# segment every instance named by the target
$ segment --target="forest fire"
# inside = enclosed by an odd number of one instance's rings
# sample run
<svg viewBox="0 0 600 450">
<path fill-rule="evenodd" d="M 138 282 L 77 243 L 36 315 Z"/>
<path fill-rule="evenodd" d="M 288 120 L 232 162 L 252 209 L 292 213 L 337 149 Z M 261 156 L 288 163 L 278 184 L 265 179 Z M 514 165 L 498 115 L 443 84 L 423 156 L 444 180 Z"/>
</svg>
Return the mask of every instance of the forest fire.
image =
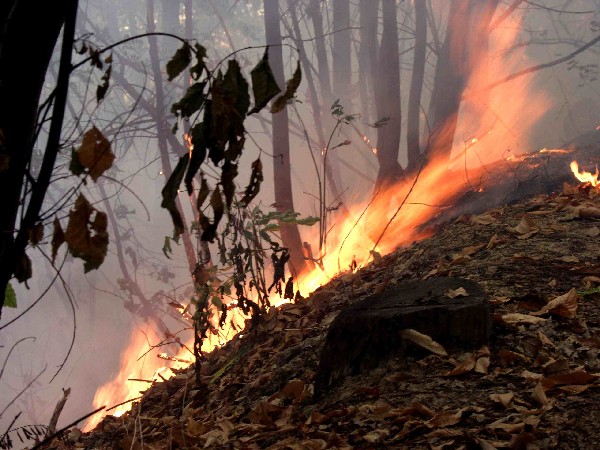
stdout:
<svg viewBox="0 0 600 450">
<path fill-rule="evenodd" d="M 570 167 L 574 175 L 580 182 L 588 184 L 594 187 L 598 187 L 600 183 L 598 179 L 599 173 L 597 165 L 596 170 L 594 174 L 586 171 L 580 171 L 578 161 L 571 161 Z"/>
<path fill-rule="evenodd" d="M 548 108 L 548 103 L 543 94 L 531 88 L 531 78 L 524 77 L 497 87 L 482 99 L 476 94 L 489 84 L 489 74 L 493 73 L 500 78 L 513 72 L 522 65 L 526 55 L 517 49 L 498 58 L 487 61 L 491 67 L 480 67 L 471 75 L 466 92 L 471 92 L 470 99 L 461 110 L 459 122 L 463 128 L 456 135 L 481 136 L 471 140 L 467 146 L 459 139 L 454 144 L 450 158 L 439 157 L 393 186 L 373 192 L 370 198 L 357 199 L 347 206 L 350 213 L 345 221 L 337 221 L 335 216 L 328 221 L 335 224 L 327 236 L 327 246 L 322 253 L 322 269 L 318 266 L 308 273 L 301 274 L 297 279 L 297 285 L 305 296 L 330 280 L 337 274 L 354 266 L 362 267 L 373 259 L 428 236 L 419 227 L 433 218 L 458 194 L 466 189 L 481 190 L 480 186 L 472 185 L 486 170 L 486 164 L 502 160 L 508 148 L 519 151 L 529 129 Z M 185 367 L 184 361 L 193 358 L 188 350 L 182 346 L 181 354 L 171 358 L 168 365 L 155 356 L 138 359 L 148 348 L 148 342 L 139 332 L 133 331 L 130 343 L 121 358 L 121 367 L 112 380 L 97 391 L 93 406 L 110 405 L 136 398 L 153 382 L 173 376 L 172 369 Z M 490 44 L 492 54 L 510 46 L 515 40 L 519 27 L 517 23 L 492 33 Z M 237 327 L 244 319 L 236 308 L 231 315 L 236 317 L 236 325 L 229 325 L 229 320 L 221 334 L 203 345 L 204 352 L 224 343 L 234 335 Z M 317 242 L 317 230 L 309 229 L 303 240 Z M 132 406 L 130 401 L 119 407 L 115 415 L 121 415 Z M 362 134 L 361 139 L 377 154 L 377 148 Z M 90 431 L 100 420 L 99 415 L 85 427 Z M 272 305 L 282 304 L 288 300 L 273 299 Z M 450 170 L 463 176 L 448 176 Z M 573 173 L 579 174 L 577 166 Z M 497 119 L 501 111 L 502 120 Z"/>
</svg>

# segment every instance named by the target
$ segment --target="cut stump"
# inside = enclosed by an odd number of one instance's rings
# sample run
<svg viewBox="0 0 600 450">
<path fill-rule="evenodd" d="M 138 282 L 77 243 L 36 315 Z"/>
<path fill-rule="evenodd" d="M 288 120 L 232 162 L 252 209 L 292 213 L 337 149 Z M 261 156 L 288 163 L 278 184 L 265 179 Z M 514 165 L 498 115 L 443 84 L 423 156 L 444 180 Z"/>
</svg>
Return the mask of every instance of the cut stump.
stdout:
<svg viewBox="0 0 600 450">
<path fill-rule="evenodd" d="M 343 309 L 330 326 L 320 358 L 318 370 L 315 379 L 315 396 L 321 395 L 331 386 L 347 375 L 354 375 L 377 366 L 381 361 L 398 352 L 404 346 L 400 334 L 403 329 L 413 329 L 432 338 L 448 351 L 479 348 L 488 342 L 492 329 L 489 301 L 481 285 L 468 279 L 439 277 L 404 283 L 382 293 L 370 296 Z M 459 288 L 463 288 L 468 295 L 452 297 Z"/>
</svg>

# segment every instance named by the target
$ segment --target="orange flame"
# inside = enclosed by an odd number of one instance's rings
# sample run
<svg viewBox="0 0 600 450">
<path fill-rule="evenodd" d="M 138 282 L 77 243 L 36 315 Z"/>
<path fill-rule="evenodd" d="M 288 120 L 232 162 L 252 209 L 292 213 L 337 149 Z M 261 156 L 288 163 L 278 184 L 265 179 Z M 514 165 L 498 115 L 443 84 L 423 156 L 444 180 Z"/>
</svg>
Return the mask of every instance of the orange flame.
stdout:
<svg viewBox="0 0 600 450">
<path fill-rule="evenodd" d="M 548 109 L 549 103 L 542 94 L 531 89 L 532 77 L 520 77 L 481 95 L 477 94 L 490 84 L 489 74 L 494 74 L 494 78 L 501 79 L 529 64 L 525 52 L 511 45 L 516 41 L 520 23 L 507 23 L 512 19 L 506 19 L 507 26 L 496 28 L 490 35 L 490 55 L 489 66 L 476 70 L 469 80 L 467 92 L 475 93 L 461 107 L 455 136 L 478 136 L 466 143 L 460 138 L 456 139 L 450 160 L 442 159 L 431 161 L 417 176 L 373 194 L 371 200 L 359 199 L 352 204 L 348 201 L 349 218 L 344 221 L 336 221 L 334 216 L 329 221 L 336 224 L 328 234 L 327 244 L 322 261 L 324 269 L 316 268 L 308 274 L 301 274 L 297 281 L 302 293 L 307 294 L 324 284 L 341 271 L 363 266 L 376 254 L 383 255 L 428 235 L 420 227 L 438 214 L 443 206 L 467 187 L 477 189 L 472 183 L 488 171 L 486 164 L 501 160 L 508 148 L 513 153 L 521 153 L 527 131 Z M 145 373 L 151 380 L 164 363 L 156 358 L 136 361 L 148 343 L 135 332 L 121 359 L 121 368 L 112 380 L 98 390 L 93 405 L 113 404 L 139 396 L 140 382 L 124 382 L 129 378 L 142 378 Z M 236 331 L 232 328 L 223 331 L 223 336 L 205 344 L 202 351 L 207 351 L 229 339 Z M 305 241 L 318 242 L 318 230 L 310 228 L 303 230 Z M 360 136 L 376 155 L 377 150 L 365 136 Z M 166 369 L 160 374 L 166 379 L 173 373 Z M 178 358 L 185 360 L 191 357 L 184 351 Z M 284 303 L 284 299 L 270 301 L 274 305 Z M 99 418 L 87 426 L 88 431 L 98 422 Z M 506 48 L 513 48 L 512 52 L 502 52 Z M 178 367 L 177 361 L 170 361 Z"/>
<path fill-rule="evenodd" d="M 580 182 L 584 183 L 588 183 L 592 186 L 596 188 L 599 184 L 598 178 L 599 174 L 598 168 L 596 165 L 596 170 L 594 174 L 585 171 L 579 172 L 579 166 L 576 160 L 570 163 L 570 167 L 574 175 Z"/>
</svg>

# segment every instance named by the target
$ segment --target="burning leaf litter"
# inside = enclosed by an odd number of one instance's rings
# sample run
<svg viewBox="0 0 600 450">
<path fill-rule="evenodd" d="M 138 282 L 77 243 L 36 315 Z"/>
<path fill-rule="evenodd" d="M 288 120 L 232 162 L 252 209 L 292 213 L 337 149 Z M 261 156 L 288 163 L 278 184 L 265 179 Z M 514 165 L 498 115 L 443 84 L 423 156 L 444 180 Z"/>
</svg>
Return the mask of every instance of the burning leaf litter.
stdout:
<svg viewBox="0 0 600 450">
<path fill-rule="evenodd" d="M 600 265 L 597 261 L 600 245 L 587 234 L 594 226 L 594 219 L 572 215 L 569 207 L 600 208 L 600 198 L 569 187 L 561 195 L 537 197 L 529 201 L 477 216 L 460 217 L 428 239 L 385 257 L 353 274 L 343 274 L 315 292 L 306 302 L 274 308 L 256 330 L 210 354 L 202 376 L 210 382 L 208 395 L 193 390 L 193 372 L 179 369 L 171 380 L 153 385 L 131 411 L 120 418 L 107 417 L 92 434 L 71 433 L 54 447 L 139 448 L 142 437 L 145 448 L 245 448 L 249 449 L 338 448 L 457 448 L 464 445 L 476 448 L 581 448 L 582 429 L 587 443 L 600 441 L 594 414 L 582 415 L 580 411 L 600 409 L 598 390 L 600 335 Z M 350 378 L 317 401 L 313 397 L 313 380 L 327 327 L 342 307 L 372 293 L 376 286 L 431 276 L 464 276 L 482 284 L 490 295 L 494 316 L 494 336 L 489 346 L 472 352 L 446 355 L 441 351 L 394 357 L 372 371 Z M 526 218 L 533 211 L 548 212 L 535 216 L 536 233 L 523 240 L 518 237 L 535 229 Z M 450 265 L 453 255 L 465 252 L 470 257 L 461 264 Z M 413 340 L 433 346 L 428 336 L 418 333 Z M 521 233 L 510 232 L 522 225 Z"/>
</svg>

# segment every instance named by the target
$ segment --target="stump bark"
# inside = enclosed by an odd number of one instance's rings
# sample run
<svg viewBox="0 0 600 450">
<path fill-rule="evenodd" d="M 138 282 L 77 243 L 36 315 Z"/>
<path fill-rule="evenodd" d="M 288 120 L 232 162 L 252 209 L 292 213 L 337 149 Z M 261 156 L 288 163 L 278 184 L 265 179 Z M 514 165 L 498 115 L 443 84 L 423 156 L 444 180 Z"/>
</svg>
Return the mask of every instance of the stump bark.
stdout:
<svg viewBox="0 0 600 450">
<path fill-rule="evenodd" d="M 370 296 L 343 309 L 330 326 L 320 358 L 318 370 L 315 379 L 315 395 L 319 396 L 347 375 L 354 375 L 377 366 L 380 362 L 399 352 L 403 345 L 400 332 L 405 329 L 413 329 L 429 336 L 445 347 L 447 351 L 478 348 L 487 343 L 491 334 L 491 314 L 488 299 L 481 285 L 470 280 L 458 278 L 440 278 L 403 283 L 380 294 Z M 462 287 L 469 295 L 453 298 L 449 296 L 450 290 L 455 291 Z"/>
</svg>

